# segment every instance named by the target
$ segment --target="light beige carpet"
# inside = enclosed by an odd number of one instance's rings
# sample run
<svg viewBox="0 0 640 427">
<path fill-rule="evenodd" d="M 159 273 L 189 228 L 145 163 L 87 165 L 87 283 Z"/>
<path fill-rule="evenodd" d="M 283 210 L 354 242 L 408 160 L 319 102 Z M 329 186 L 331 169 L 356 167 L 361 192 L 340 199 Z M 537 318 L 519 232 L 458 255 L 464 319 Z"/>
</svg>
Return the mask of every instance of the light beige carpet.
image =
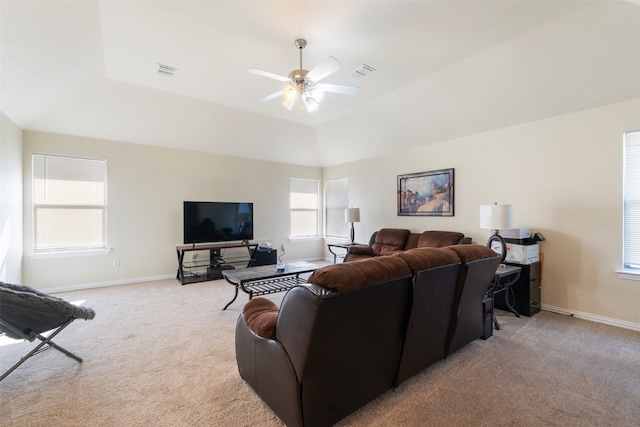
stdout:
<svg viewBox="0 0 640 427">
<path fill-rule="evenodd" d="M 29 360 L 0 383 L 0 426 L 279 426 L 283 424 L 240 378 L 235 363 L 234 335 L 235 323 L 248 296 L 242 293 L 226 312 L 221 310 L 233 293 L 232 287 L 222 280 L 180 286 L 174 279 L 156 282 L 70 292 L 57 295 L 70 301 L 80 301 L 96 310 L 96 319 L 89 321 L 76 321 L 56 338 L 58 343 L 84 358 L 82 365 L 52 349 Z M 500 311 L 503 328 L 487 341 L 477 340 L 443 361 L 434 365 L 340 422 L 340 426 L 546 426 L 638 426 L 640 418 L 640 333 L 546 312 L 518 319 Z M 33 343 L 19 342 L 0 346 L 0 369 L 4 370 L 32 348 Z M 276 294 L 273 298 L 278 303 L 283 294 Z"/>
</svg>

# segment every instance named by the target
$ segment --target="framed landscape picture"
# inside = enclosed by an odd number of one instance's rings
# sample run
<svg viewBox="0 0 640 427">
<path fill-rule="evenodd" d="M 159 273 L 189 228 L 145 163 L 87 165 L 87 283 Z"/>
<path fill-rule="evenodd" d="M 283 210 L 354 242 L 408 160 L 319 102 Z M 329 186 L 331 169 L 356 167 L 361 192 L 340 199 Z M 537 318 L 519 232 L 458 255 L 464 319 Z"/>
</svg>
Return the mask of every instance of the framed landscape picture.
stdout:
<svg viewBox="0 0 640 427">
<path fill-rule="evenodd" d="M 397 216 L 454 216 L 454 168 L 440 170 L 401 175 L 397 176 Z"/>
</svg>

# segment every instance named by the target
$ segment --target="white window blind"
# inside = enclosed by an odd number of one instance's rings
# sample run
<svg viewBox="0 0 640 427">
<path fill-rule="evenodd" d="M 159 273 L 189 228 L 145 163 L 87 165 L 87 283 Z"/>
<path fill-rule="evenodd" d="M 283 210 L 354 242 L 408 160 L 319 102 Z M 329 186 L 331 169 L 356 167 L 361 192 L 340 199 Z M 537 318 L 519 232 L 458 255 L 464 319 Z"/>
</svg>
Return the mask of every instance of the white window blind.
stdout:
<svg viewBox="0 0 640 427">
<path fill-rule="evenodd" d="M 623 266 L 625 269 L 640 270 L 640 130 L 635 131 L 626 132 L 624 136 L 624 177 L 623 192 L 624 229 Z"/>
<path fill-rule="evenodd" d="M 345 222 L 344 211 L 348 206 L 348 178 L 339 178 L 325 181 L 325 232 L 327 237 L 331 237 L 346 238 L 349 234 L 348 224 Z"/>
<path fill-rule="evenodd" d="M 99 160 L 34 154 L 32 158 L 33 164 L 33 198 L 34 252 L 64 250 L 93 249 L 106 248 L 106 160 Z"/>
<path fill-rule="evenodd" d="M 295 238 L 306 237 L 318 237 L 319 202 L 319 181 L 313 180 L 290 178 L 290 236 Z"/>
</svg>

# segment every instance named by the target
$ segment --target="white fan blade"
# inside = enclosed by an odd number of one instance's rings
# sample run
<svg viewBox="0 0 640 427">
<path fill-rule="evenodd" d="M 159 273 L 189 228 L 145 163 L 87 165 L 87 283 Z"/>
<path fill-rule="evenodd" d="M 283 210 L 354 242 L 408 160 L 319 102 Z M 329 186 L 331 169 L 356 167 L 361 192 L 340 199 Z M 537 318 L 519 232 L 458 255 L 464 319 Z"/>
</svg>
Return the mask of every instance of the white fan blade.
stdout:
<svg viewBox="0 0 640 427">
<path fill-rule="evenodd" d="M 256 99 L 256 103 L 264 103 L 281 96 L 285 93 L 284 92 L 283 90 L 279 90 L 279 91 L 264 97 L 257 100 Z"/>
<path fill-rule="evenodd" d="M 285 82 L 286 82 L 290 81 L 288 77 L 281 76 L 274 73 L 269 72 L 255 68 L 248 68 L 247 71 L 254 74 L 273 79 Z"/>
<path fill-rule="evenodd" d="M 334 73 L 342 68 L 340 62 L 335 58 L 331 56 L 318 65 L 310 71 L 308 73 L 306 77 L 313 82 L 317 82 L 321 80 Z"/>
<path fill-rule="evenodd" d="M 325 83 L 321 83 L 321 84 L 316 85 L 321 89 L 326 92 L 330 92 L 335 93 L 354 96 L 359 94 L 360 88 L 358 87 L 329 84 Z"/>
</svg>

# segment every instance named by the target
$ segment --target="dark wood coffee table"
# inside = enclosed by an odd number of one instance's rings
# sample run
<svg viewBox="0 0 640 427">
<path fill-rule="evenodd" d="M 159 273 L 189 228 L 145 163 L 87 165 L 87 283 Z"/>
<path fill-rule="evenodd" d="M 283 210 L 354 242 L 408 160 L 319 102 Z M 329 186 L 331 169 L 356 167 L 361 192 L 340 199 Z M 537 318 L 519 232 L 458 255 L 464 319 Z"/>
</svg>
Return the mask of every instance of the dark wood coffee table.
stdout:
<svg viewBox="0 0 640 427">
<path fill-rule="evenodd" d="M 248 294 L 250 299 L 257 296 L 286 291 L 299 284 L 307 282 L 299 277 L 301 274 L 312 272 L 320 266 L 308 262 L 300 261 L 296 262 L 286 263 L 284 271 L 278 271 L 276 265 L 269 265 L 254 267 L 246 267 L 223 271 L 222 274 L 229 283 L 235 287 L 235 293 L 231 301 L 228 302 L 223 309 L 224 310 L 236 300 L 239 289 Z"/>
</svg>

